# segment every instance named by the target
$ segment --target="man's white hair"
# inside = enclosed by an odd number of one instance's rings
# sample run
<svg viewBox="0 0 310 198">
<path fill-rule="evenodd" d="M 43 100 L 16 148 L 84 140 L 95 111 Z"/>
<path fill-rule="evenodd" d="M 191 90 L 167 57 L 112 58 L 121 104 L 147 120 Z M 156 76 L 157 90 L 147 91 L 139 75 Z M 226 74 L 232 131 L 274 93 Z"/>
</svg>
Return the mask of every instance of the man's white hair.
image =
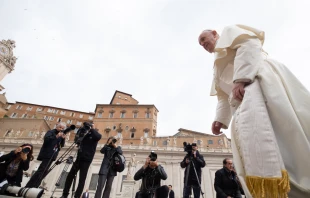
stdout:
<svg viewBox="0 0 310 198">
<path fill-rule="evenodd" d="M 56 127 L 63 126 L 61 127 L 66 127 L 66 124 L 63 122 L 59 122 L 61 123 L 58 123 Z"/>
</svg>

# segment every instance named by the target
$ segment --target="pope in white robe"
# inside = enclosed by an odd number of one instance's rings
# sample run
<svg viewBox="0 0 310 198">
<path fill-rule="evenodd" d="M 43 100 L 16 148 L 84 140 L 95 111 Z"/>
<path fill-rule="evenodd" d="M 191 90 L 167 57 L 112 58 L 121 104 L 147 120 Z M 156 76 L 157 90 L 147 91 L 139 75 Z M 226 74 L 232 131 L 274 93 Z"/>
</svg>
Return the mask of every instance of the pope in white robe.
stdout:
<svg viewBox="0 0 310 198">
<path fill-rule="evenodd" d="M 225 28 L 220 37 L 215 30 L 204 30 L 199 37 L 199 44 L 210 53 L 215 54 L 213 83 L 211 89 L 211 95 L 218 98 L 215 120 L 212 125 L 213 134 L 220 135 L 221 128 L 227 129 L 233 117 L 231 125 L 232 147 L 235 166 L 247 198 L 278 198 L 286 197 L 295 198 L 310 198 L 310 97 L 310 93 L 284 65 L 268 57 L 262 48 L 264 41 L 264 32 L 244 25 L 233 25 Z"/>
</svg>

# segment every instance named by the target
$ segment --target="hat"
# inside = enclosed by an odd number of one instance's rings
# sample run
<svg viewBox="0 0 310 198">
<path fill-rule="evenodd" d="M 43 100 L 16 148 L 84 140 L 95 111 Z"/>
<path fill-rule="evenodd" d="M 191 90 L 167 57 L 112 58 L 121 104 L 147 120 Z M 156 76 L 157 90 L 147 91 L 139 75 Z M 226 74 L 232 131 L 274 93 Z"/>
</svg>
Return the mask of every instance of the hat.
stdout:
<svg viewBox="0 0 310 198">
<path fill-rule="evenodd" d="M 196 143 L 192 143 L 192 146 L 197 146 L 197 144 Z"/>
</svg>

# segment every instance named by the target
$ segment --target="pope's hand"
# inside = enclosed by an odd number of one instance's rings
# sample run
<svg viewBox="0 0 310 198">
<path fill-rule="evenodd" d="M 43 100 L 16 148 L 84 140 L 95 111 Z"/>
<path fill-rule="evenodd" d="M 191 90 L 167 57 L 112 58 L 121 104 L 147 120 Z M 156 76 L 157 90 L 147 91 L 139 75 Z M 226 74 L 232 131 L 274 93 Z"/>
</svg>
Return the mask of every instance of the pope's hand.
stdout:
<svg viewBox="0 0 310 198">
<path fill-rule="evenodd" d="M 233 98 L 237 100 L 242 101 L 245 91 L 244 88 L 246 83 L 242 82 L 237 82 L 239 83 L 234 83 L 232 92 L 233 94 Z"/>
<path fill-rule="evenodd" d="M 212 125 L 212 133 L 216 135 L 219 135 L 223 132 L 220 131 L 223 125 L 223 124 L 217 121 L 214 121 Z"/>
</svg>

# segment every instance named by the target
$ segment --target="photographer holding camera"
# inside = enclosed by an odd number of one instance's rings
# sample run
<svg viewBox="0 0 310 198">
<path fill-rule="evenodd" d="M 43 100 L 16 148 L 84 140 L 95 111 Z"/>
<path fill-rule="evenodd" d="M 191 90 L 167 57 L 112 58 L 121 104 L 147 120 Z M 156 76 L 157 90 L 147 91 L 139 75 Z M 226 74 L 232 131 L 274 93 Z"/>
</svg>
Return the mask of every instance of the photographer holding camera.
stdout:
<svg viewBox="0 0 310 198">
<path fill-rule="evenodd" d="M 110 196 L 111 189 L 114 178 L 117 174 L 117 173 L 113 166 L 113 160 L 114 154 L 118 153 L 121 154 L 123 153 L 120 146 L 116 146 L 116 144 L 117 140 L 113 137 L 109 137 L 106 144 L 104 146 L 100 151 L 104 156 L 99 173 L 99 175 L 96 193 L 95 194 L 95 198 L 101 198 L 101 194 L 102 198 L 109 198 Z M 102 195 L 103 187 L 105 186 L 104 190 L 103 195 Z"/>
<path fill-rule="evenodd" d="M 188 198 L 191 193 L 191 189 L 193 188 L 194 196 L 194 198 L 198 198 L 200 197 L 201 189 L 201 168 L 205 167 L 205 162 L 203 156 L 199 154 L 198 148 L 196 143 L 188 144 L 187 145 L 185 141 L 184 144 L 184 149 L 187 154 L 184 158 L 183 160 L 180 164 L 182 168 L 185 168 L 184 187 L 183 194 L 183 198 Z"/>
<path fill-rule="evenodd" d="M 43 180 L 47 173 L 47 171 L 51 165 L 53 161 L 55 161 L 59 152 L 60 148 L 64 146 L 65 142 L 65 134 L 62 132 L 66 126 L 65 123 L 60 122 L 62 123 L 58 123 L 55 129 L 50 130 L 46 133 L 44 137 L 44 141 L 39 154 L 37 158 L 37 160 L 42 161 L 38 169 L 30 179 L 26 185 L 27 188 L 38 188 Z"/>
<path fill-rule="evenodd" d="M 75 142 L 79 147 L 77 157 L 71 168 L 70 172 L 69 172 L 65 182 L 65 186 L 63 190 L 62 198 L 66 198 L 68 197 L 70 188 L 75 177 L 78 171 L 80 171 L 79 174 L 79 181 L 78 186 L 74 195 L 75 198 L 80 198 L 81 194 L 82 194 L 89 167 L 94 157 L 96 150 L 97 145 L 99 140 L 101 139 L 101 135 L 98 131 L 94 129 L 94 124 L 92 123 L 84 122 L 82 127 L 78 130 L 74 140 Z"/>
<path fill-rule="evenodd" d="M 27 171 L 29 168 L 30 161 L 34 160 L 33 159 L 33 146 L 30 144 L 24 144 L 7 154 L 1 156 L 0 159 L 0 183 L 5 180 L 7 181 L 9 185 L 21 187 L 21 183 L 23 178 L 23 171 Z"/>
<path fill-rule="evenodd" d="M 140 188 L 140 192 L 138 194 L 138 198 L 155 198 L 153 197 L 162 198 L 166 198 L 168 197 L 169 189 L 167 186 L 161 186 L 161 180 L 165 180 L 167 179 L 167 175 L 164 169 L 161 165 L 158 165 L 157 158 L 157 154 L 152 151 L 151 153 L 146 159 L 144 166 L 142 166 L 142 168 L 138 170 L 134 176 L 134 180 L 137 181 L 141 179 L 142 179 L 142 183 Z"/>
</svg>

